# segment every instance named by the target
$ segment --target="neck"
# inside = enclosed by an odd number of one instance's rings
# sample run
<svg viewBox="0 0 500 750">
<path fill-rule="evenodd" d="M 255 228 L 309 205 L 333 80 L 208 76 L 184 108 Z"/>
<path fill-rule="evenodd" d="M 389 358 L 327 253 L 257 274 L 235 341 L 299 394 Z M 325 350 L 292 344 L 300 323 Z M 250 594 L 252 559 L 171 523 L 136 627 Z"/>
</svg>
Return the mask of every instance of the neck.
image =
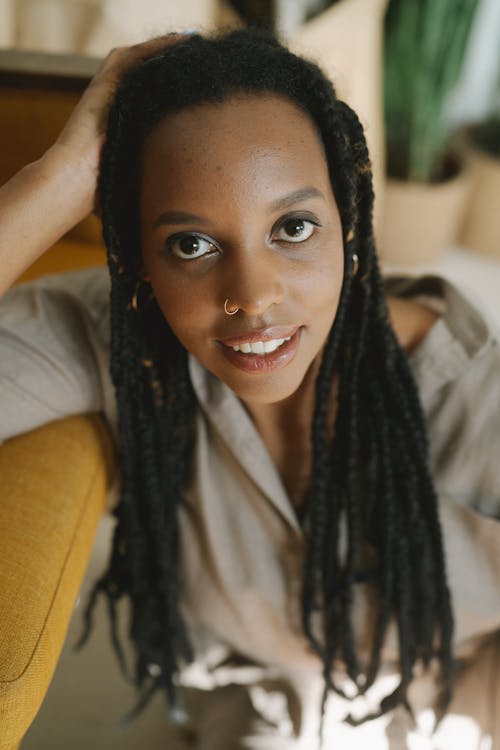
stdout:
<svg viewBox="0 0 500 750">
<path fill-rule="evenodd" d="M 316 380 L 319 369 L 319 356 L 309 368 L 299 388 L 287 398 L 275 403 L 268 404 L 248 402 L 244 402 L 245 407 L 257 428 L 259 432 L 273 430 L 282 432 L 301 426 L 310 426 L 314 409 L 315 387 Z"/>
<path fill-rule="evenodd" d="M 320 362 L 319 356 L 309 369 L 299 389 L 286 399 L 274 404 L 244 404 L 262 438 L 287 490 L 291 502 L 297 509 L 301 507 L 310 482 L 312 459 L 311 429 L 315 400 L 315 388 Z M 332 409 L 334 403 L 332 398 Z"/>
</svg>

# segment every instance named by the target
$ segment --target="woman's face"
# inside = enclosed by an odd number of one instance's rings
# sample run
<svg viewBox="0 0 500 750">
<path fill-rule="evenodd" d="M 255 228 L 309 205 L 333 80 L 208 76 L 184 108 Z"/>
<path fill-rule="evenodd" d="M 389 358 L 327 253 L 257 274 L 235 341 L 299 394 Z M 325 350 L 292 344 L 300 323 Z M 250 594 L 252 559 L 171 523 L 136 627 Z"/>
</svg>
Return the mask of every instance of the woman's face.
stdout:
<svg viewBox="0 0 500 750">
<path fill-rule="evenodd" d="M 340 218 L 331 187 L 324 150 L 311 119 L 294 104 L 277 95 L 237 95 L 222 104 L 200 104 L 165 118 L 155 127 L 144 145 L 140 206 L 143 266 L 164 316 L 181 343 L 203 366 L 224 382 L 246 403 L 276 403 L 295 394 L 318 359 L 337 312 L 343 276 L 343 248 Z M 227 299 L 229 309 L 238 308 L 237 314 L 227 315 L 223 306 Z"/>
</svg>

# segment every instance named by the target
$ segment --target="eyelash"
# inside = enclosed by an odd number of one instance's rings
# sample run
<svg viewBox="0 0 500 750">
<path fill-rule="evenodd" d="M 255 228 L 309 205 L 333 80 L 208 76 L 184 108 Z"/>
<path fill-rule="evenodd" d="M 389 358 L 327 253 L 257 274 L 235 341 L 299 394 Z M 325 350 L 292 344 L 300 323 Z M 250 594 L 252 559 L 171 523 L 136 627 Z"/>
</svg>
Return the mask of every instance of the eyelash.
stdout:
<svg viewBox="0 0 500 750">
<path fill-rule="evenodd" d="M 167 250 L 179 260 L 187 262 L 200 259 L 213 254 L 209 251 L 200 255 L 195 255 L 191 257 L 184 257 L 175 251 L 175 245 L 182 240 L 191 237 L 205 242 L 216 250 L 220 250 L 219 245 L 211 238 L 203 234 L 193 231 L 191 232 L 187 231 L 177 233 L 169 237 L 166 241 L 165 246 Z M 274 237 L 284 226 L 287 222 L 295 220 L 300 221 L 311 225 L 315 228 L 321 227 L 320 221 L 311 215 L 297 214 L 288 214 L 280 219 L 274 226 L 271 232 L 271 237 Z M 279 241 L 288 245 L 299 245 L 307 241 L 315 232 L 314 228 L 310 235 L 303 240 L 294 241 L 281 239 Z"/>
</svg>

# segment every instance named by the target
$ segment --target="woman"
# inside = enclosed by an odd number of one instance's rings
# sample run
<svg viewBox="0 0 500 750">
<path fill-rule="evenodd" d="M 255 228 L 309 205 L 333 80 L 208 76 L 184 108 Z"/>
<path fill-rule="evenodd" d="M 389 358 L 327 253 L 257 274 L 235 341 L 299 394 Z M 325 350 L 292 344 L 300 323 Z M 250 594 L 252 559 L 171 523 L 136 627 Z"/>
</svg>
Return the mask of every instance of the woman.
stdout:
<svg viewBox="0 0 500 750">
<path fill-rule="evenodd" d="M 137 648 L 136 684 L 143 688 L 141 707 L 156 689 L 163 689 L 175 713 L 183 686 L 200 747 L 312 747 L 319 731 L 343 747 L 408 747 L 413 740 L 435 747 L 424 717 L 450 715 L 456 656 L 465 659 L 456 683 L 466 690 L 468 669 L 479 664 L 500 625 L 498 586 L 470 612 L 470 588 L 462 583 L 464 566 L 487 579 L 497 566 L 498 524 L 485 516 L 500 517 L 500 483 L 494 471 L 498 430 L 498 343 L 481 317 L 454 289 L 437 280 L 383 287 L 371 232 L 372 192 L 370 166 L 361 125 L 318 69 L 258 32 L 239 31 L 211 40 L 197 36 L 154 41 L 131 52 L 113 54 L 45 161 L 6 186 L 2 228 L 6 285 L 30 260 L 91 209 L 99 160 L 99 129 L 109 93 L 121 79 L 109 114 L 99 176 L 99 198 L 111 279 L 111 341 L 101 326 L 108 286 L 100 270 L 50 280 L 7 297 L 6 308 L 25 310 L 30 293 L 52 312 L 35 329 L 43 338 L 48 320 L 56 320 L 57 367 L 79 374 L 71 399 L 55 394 L 57 413 L 104 408 L 119 443 L 122 488 L 111 560 L 86 609 L 88 619 L 99 591 L 108 597 L 114 624 L 115 604 L 125 594 L 132 604 L 131 637 Z M 115 423 L 103 358 L 109 344 L 118 418 Z M 480 391 L 488 405 L 471 425 L 464 422 Z M 481 567 L 476 557 L 487 525 L 491 554 Z M 23 257 L 13 258 L 11 249 L 23 225 Z M 32 220 L 53 205 L 40 233 Z M 479 738 L 493 732 L 474 714 Z M 11 423 L 23 421 L 18 397 Z M 27 326 L 26 349 L 33 347 L 33 328 Z M 453 545 L 469 543 L 465 557 Z"/>
</svg>

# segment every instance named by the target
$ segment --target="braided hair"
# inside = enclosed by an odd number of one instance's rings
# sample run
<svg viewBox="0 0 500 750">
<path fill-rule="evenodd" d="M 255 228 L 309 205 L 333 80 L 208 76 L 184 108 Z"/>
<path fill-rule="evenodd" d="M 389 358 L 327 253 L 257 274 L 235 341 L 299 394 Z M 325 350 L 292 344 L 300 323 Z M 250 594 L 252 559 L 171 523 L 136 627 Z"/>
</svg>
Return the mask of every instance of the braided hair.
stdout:
<svg viewBox="0 0 500 750">
<path fill-rule="evenodd" d="M 131 605 L 130 634 L 136 657 L 133 681 L 142 692 L 135 716 L 158 689 L 164 690 L 173 713 L 180 703 L 175 681 L 181 666 L 193 660 L 193 652 L 179 605 L 179 533 L 176 518 L 190 469 L 196 404 L 188 373 L 187 354 L 170 329 L 155 300 L 139 299 L 138 311 L 131 309 L 140 267 L 138 214 L 141 148 L 148 134 L 164 117 L 194 104 L 223 102 L 236 93 L 274 93 L 287 98 L 311 117 L 324 145 L 332 185 L 341 218 L 345 256 L 343 285 L 337 315 L 325 345 L 317 381 L 311 437 L 313 459 L 311 483 L 307 498 L 307 555 L 303 574 L 302 607 L 304 633 L 322 663 L 325 684 L 321 711 L 323 716 L 329 690 L 346 696 L 334 677 L 333 662 L 341 660 L 359 695 L 366 692 L 377 676 L 388 625 L 395 622 L 399 643 L 400 680 L 396 689 L 382 700 L 379 711 L 359 719 L 346 718 L 353 724 L 378 716 L 403 703 L 411 712 L 407 692 L 416 666 L 439 663 L 442 713 L 450 699 L 453 674 L 452 644 L 453 622 L 435 488 L 429 472 L 426 424 L 408 361 L 390 325 L 374 244 L 372 225 L 373 194 L 370 162 L 362 127 L 353 111 L 336 97 L 334 89 L 317 66 L 291 53 L 266 32 L 240 29 L 211 38 L 192 36 L 145 60 L 125 76 L 111 108 L 99 182 L 103 227 L 111 277 L 111 370 L 119 409 L 120 453 L 123 483 L 109 567 L 96 583 L 85 611 L 85 631 L 78 647 L 88 638 L 95 599 L 102 591 L 108 603 L 113 643 L 124 673 L 126 668 L 116 628 L 116 603 L 126 595 Z M 370 658 L 362 664 L 356 646 L 352 617 L 355 587 L 364 581 L 376 589 L 377 603 Z M 338 375 L 338 403 L 333 440 L 328 406 L 334 377 Z M 372 564 L 363 571 L 361 548 L 370 550 Z M 359 274 L 352 278 L 352 254 L 359 256 Z"/>
</svg>

